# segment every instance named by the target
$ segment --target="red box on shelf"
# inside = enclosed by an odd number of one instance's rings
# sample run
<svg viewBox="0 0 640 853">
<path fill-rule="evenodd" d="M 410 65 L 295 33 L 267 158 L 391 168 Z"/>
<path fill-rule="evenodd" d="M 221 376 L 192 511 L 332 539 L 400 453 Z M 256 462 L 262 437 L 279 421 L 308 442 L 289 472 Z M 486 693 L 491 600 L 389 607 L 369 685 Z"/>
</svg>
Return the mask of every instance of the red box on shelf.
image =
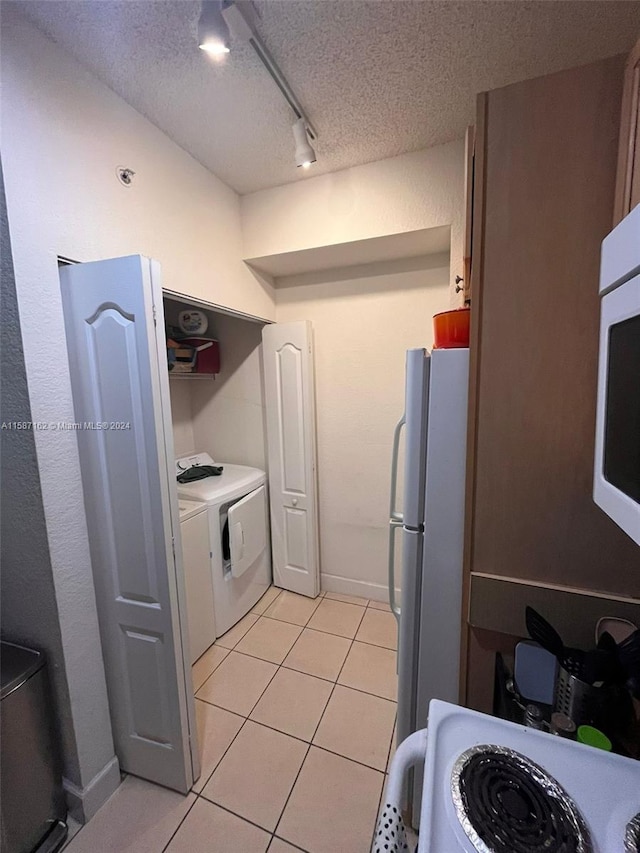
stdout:
<svg viewBox="0 0 640 853">
<path fill-rule="evenodd" d="M 220 372 L 220 351 L 218 341 L 214 339 L 201 337 L 188 337 L 180 339 L 180 342 L 194 348 L 197 354 L 195 368 L 193 372 L 207 374 L 216 374 Z"/>
</svg>

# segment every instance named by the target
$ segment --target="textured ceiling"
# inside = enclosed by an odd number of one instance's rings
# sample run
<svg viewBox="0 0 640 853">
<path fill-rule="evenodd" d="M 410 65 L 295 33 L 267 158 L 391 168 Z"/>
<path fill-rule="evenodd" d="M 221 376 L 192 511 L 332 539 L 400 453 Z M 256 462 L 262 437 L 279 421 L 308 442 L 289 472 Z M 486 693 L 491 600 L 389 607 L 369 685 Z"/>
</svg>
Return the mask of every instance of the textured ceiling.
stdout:
<svg viewBox="0 0 640 853">
<path fill-rule="evenodd" d="M 475 93 L 628 50 L 640 29 L 640 2 L 554 0 L 527 2 L 400 0 L 258 0 L 258 29 L 318 130 L 318 163 L 307 174 L 294 167 L 291 111 L 249 45 L 236 45 L 223 63 L 216 63 L 197 47 L 195 35 L 200 3 L 189 0 L 23 0 L 16 4 L 23 14 L 88 67 L 110 87 L 230 186 L 243 193 L 424 148 L 461 137 L 474 115 Z"/>
</svg>

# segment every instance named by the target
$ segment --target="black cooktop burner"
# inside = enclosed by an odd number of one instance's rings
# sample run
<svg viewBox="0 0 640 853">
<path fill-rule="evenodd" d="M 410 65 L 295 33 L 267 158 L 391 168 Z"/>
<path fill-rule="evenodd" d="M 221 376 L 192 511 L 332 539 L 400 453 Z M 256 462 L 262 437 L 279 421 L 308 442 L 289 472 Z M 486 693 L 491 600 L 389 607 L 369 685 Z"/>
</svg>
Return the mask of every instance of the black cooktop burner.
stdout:
<svg viewBox="0 0 640 853">
<path fill-rule="evenodd" d="M 625 836 L 625 853 L 640 853 L 640 812 L 627 825 Z"/>
<path fill-rule="evenodd" d="M 481 745 L 465 751 L 455 763 L 451 779 L 452 794 L 458 820 L 479 853 L 589 853 L 593 850 L 588 830 L 574 803 L 560 785 L 539 766 L 518 752 L 494 745 Z"/>
</svg>

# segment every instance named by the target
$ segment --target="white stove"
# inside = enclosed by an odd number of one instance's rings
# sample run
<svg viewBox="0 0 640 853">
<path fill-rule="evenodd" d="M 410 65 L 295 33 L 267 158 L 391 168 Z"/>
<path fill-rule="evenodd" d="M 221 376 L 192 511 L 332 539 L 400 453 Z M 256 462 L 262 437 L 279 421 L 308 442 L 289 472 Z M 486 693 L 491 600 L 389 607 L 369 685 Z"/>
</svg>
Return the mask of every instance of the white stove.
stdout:
<svg viewBox="0 0 640 853">
<path fill-rule="evenodd" d="M 418 853 L 601 853 L 640 853 L 640 762 L 433 699 L 430 704 Z"/>
</svg>

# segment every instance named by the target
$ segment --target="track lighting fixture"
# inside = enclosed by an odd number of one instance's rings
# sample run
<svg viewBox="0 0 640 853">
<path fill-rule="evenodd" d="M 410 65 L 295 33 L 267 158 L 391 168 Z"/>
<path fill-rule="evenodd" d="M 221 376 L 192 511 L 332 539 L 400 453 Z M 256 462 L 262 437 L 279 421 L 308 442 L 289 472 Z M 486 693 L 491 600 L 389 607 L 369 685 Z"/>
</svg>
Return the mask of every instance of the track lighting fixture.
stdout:
<svg viewBox="0 0 640 853">
<path fill-rule="evenodd" d="M 235 43 L 245 43 L 251 46 L 263 64 L 296 116 L 293 131 L 295 143 L 295 160 L 298 167 L 308 169 L 317 159 L 310 140 L 316 140 L 318 135 L 293 91 L 256 29 L 255 22 L 255 9 L 251 0 L 202 0 L 200 17 L 198 24 L 198 41 L 199 47 L 218 59 L 230 51 L 230 32 Z"/>
<path fill-rule="evenodd" d="M 215 57 L 221 57 L 230 52 L 229 44 L 230 40 L 229 28 L 223 16 L 224 0 L 203 0 L 198 25 L 198 43 L 200 48 Z"/>
<path fill-rule="evenodd" d="M 296 166 L 307 169 L 317 160 L 315 152 L 309 141 L 305 119 L 301 117 L 294 122 L 293 127 L 293 132 L 295 143 L 295 158 Z"/>
</svg>

